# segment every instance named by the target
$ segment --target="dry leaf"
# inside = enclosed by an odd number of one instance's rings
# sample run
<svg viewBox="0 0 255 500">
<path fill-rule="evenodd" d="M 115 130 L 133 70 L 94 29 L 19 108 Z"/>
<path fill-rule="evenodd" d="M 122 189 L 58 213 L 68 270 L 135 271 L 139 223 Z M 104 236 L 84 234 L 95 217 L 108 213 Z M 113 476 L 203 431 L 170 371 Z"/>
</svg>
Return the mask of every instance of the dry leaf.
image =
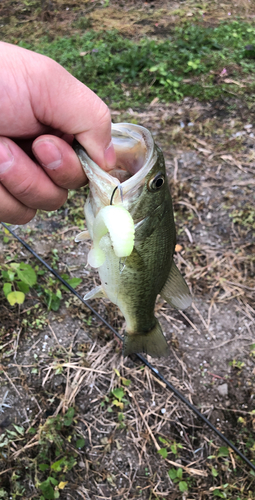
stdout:
<svg viewBox="0 0 255 500">
<path fill-rule="evenodd" d="M 183 248 L 180 244 L 176 244 L 175 248 L 175 252 L 180 252 Z"/>
<path fill-rule="evenodd" d="M 150 106 L 152 106 L 158 102 L 160 100 L 158 99 L 160 98 L 156 97 L 150 102 Z"/>
<path fill-rule="evenodd" d="M 62 490 L 63 490 L 68 483 L 68 481 L 65 482 L 61 481 L 58 486 L 59 489 Z"/>
<path fill-rule="evenodd" d="M 244 87 L 246 86 L 241 83 L 231 79 L 224 79 L 223 82 L 229 84 L 234 84 L 240 87 Z"/>
</svg>

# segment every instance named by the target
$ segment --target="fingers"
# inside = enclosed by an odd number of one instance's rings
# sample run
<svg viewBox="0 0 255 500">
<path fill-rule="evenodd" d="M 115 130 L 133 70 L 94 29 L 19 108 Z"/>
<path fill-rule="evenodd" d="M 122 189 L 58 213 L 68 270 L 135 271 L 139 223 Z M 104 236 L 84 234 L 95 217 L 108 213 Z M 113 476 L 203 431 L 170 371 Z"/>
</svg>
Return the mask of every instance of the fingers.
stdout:
<svg viewBox="0 0 255 500">
<path fill-rule="evenodd" d="M 44 169 L 47 174 L 52 180 L 57 185 L 67 189 L 76 189 L 84 185 L 87 180 L 78 158 L 71 146 L 64 140 L 58 137 L 49 135 L 45 135 L 36 139 L 32 145 L 32 149 L 35 156 Z M 64 138 L 68 140 L 68 136 Z"/>
<path fill-rule="evenodd" d="M 0 138 L 0 182 L 5 189 L 14 198 L 30 209 L 56 210 L 64 203 L 67 197 L 67 190 L 56 185 L 48 176 L 43 169 L 30 159 L 14 142 L 7 138 Z M 0 207 L 1 211 L 5 213 L 4 205 L 1 197 L 1 203 Z"/>
<path fill-rule="evenodd" d="M 109 109 L 106 105 L 98 96 L 82 83 L 76 79 L 61 66 L 54 61 L 41 55 L 42 60 L 40 66 L 36 59 L 36 79 L 30 79 L 28 83 L 32 81 L 30 89 L 31 102 L 34 113 L 38 121 L 43 124 L 66 133 L 75 135 L 77 139 L 85 148 L 95 162 L 105 169 L 111 169 L 115 164 L 116 159 L 114 149 L 111 140 L 111 118 Z"/>
<path fill-rule="evenodd" d="M 0 201 L 1 199 L 0 208 L 0 221 L 3 222 L 13 224 L 25 224 L 31 220 L 35 216 L 36 210 L 27 207 L 20 202 L 16 199 L 0 184 Z"/>
<path fill-rule="evenodd" d="M 95 162 L 105 169 L 111 169 L 115 164 L 115 153 L 111 141 L 111 119 L 109 109 L 103 101 L 85 85 L 76 79 L 61 66 L 50 58 L 4 42 L 0 42 L 1 94 L 0 135 L 4 134 L 9 137 L 29 139 L 47 133 L 51 133 L 50 129 L 58 130 L 63 133 L 75 135 Z"/>
<path fill-rule="evenodd" d="M 95 107 L 95 121 L 89 122 L 87 126 L 87 130 L 76 134 L 76 138 L 85 148 L 91 158 L 102 168 L 106 170 L 111 170 L 116 163 L 116 156 L 111 137 L 111 124 L 110 111 L 101 100 L 100 107 L 97 102 L 94 102 L 94 93 L 91 100 L 91 108 Z M 104 110 L 102 108 L 101 102 L 104 106 Z"/>
</svg>

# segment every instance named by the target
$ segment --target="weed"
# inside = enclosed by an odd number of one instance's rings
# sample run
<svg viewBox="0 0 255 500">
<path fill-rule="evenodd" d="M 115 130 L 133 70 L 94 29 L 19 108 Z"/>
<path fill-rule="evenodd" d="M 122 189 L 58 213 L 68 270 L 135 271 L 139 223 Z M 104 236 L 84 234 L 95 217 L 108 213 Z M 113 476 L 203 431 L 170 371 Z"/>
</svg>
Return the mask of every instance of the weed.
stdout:
<svg viewBox="0 0 255 500">
<path fill-rule="evenodd" d="M 129 402 L 126 398 L 126 391 L 125 387 L 130 385 L 131 381 L 123 377 L 120 377 L 119 371 L 115 368 L 115 372 L 119 378 L 124 387 L 117 387 L 112 390 L 109 396 L 105 396 L 103 401 L 101 403 L 101 407 L 104 408 L 106 404 L 108 404 L 107 409 L 107 413 L 113 413 L 115 407 L 119 410 L 117 414 L 118 422 L 120 422 L 119 428 L 124 428 L 125 426 L 124 422 L 125 418 L 123 411 L 129 404 Z"/>
<path fill-rule="evenodd" d="M 37 274 L 35 270 L 28 264 L 22 262 L 20 263 L 14 262 L 9 264 L 2 264 L 0 268 L 2 278 L 3 282 L 3 292 L 9 303 L 12 306 L 16 304 L 23 304 L 25 298 L 25 294 L 29 293 L 30 288 L 36 284 L 37 280 Z"/>
<path fill-rule="evenodd" d="M 250 352 L 251 350 L 250 355 L 251 357 L 255 357 L 255 344 L 252 344 L 250 347 Z"/>
<path fill-rule="evenodd" d="M 237 369 L 237 370 L 241 371 L 242 369 L 245 365 L 245 363 L 237 360 L 235 359 L 233 359 L 233 360 L 229 362 L 229 366 L 233 366 L 232 367 Z"/>
<path fill-rule="evenodd" d="M 161 436 L 158 437 L 160 438 L 158 438 L 161 443 L 165 445 L 165 447 L 158 450 L 158 452 L 163 458 L 167 458 L 168 454 L 168 451 L 171 451 L 174 455 L 178 455 L 178 450 L 183 449 L 183 446 L 175 441 L 171 441 Z"/>
<path fill-rule="evenodd" d="M 254 207 L 247 203 L 243 207 L 239 207 L 233 210 L 229 215 L 232 219 L 234 224 L 236 224 L 244 228 L 248 231 L 250 231 L 254 230 L 253 235 L 254 237 L 255 233 L 255 212 Z"/>
<path fill-rule="evenodd" d="M 46 273 L 37 266 L 33 267 L 29 264 L 22 262 L 11 262 L 11 263 L 0 264 L 0 275 L 3 286 L 3 292 L 10 305 L 13 306 L 16 304 L 23 304 L 26 296 L 29 292 L 31 288 L 37 293 L 38 297 L 42 297 L 46 304 L 48 310 L 52 310 L 56 311 L 59 309 L 62 297 L 63 299 L 62 292 L 68 289 L 63 285 L 59 285 L 59 282 L 47 275 L 47 280 L 46 285 L 38 281 L 38 277 L 42 276 Z M 79 278 L 71 278 L 66 274 L 62 274 L 62 276 L 74 289 L 83 281 Z M 52 267 L 56 267 L 59 258 L 57 249 L 52 249 Z M 43 318 L 37 317 L 33 326 L 40 326 L 41 322 L 44 324 Z M 28 319 L 24 319 L 23 324 L 28 323 Z"/>
<path fill-rule="evenodd" d="M 123 37 L 117 31 L 99 32 L 88 31 L 81 36 L 77 35 L 67 38 L 59 38 L 52 41 L 42 39 L 32 45 L 20 41 L 21 46 L 33 49 L 49 56 L 56 60 L 77 77 L 91 88 L 102 98 L 116 108 L 139 105 L 157 97 L 162 101 L 178 100 L 187 94 L 202 99 L 215 98 L 232 89 L 242 95 L 242 87 L 235 84 L 238 79 L 253 74 L 255 70 L 253 60 L 247 57 L 246 46 L 253 43 L 255 30 L 250 24 L 238 21 L 223 23 L 213 29 L 188 23 L 174 28 L 167 40 L 159 41 L 145 38 L 135 42 Z M 219 76 L 224 68 L 226 76 L 230 76 L 236 80 L 226 82 L 224 77 Z M 253 85 L 247 82 L 246 89 L 253 93 Z"/>
<path fill-rule="evenodd" d="M 183 492 L 188 491 L 188 482 L 183 480 L 183 472 L 182 468 L 174 469 L 176 468 L 171 468 L 168 472 L 168 474 L 171 480 L 175 483 L 177 483 L 179 488 L 180 492 Z"/>
<path fill-rule="evenodd" d="M 36 429 L 32 427 L 29 430 L 29 434 L 37 437 L 37 445 L 34 450 L 34 458 L 30 460 L 30 473 L 35 479 L 35 486 L 41 493 L 40 500 L 49 500 L 59 498 L 61 490 L 67 485 L 66 476 L 71 469 L 76 465 L 76 461 L 78 454 L 75 449 L 81 449 L 85 444 L 84 438 L 76 435 L 73 425 L 75 409 L 70 407 L 64 416 L 58 415 L 54 417 L 50 417 Z M 6 456 L 6 452 L 10 455 L 17 447 L 16 443 L 20 445 L 24 444 L 26 436 L 24 427 L 13 424 L 13 430 L 8 429 L 0 436 L 0 451 Z M 22 472 L 19 472 L 19 467 L 15 467 L 15 474 L 12 475 L 12 498 L 22 497 L 25 493 L 25 489 L 19 480 L 22 476 Z M 0 490 L 0 498 L 6 498 L 5 494 L 5 490 Z M 74 446 L 70 446 L 71 441 L 74 441 Z"/>
</svg>

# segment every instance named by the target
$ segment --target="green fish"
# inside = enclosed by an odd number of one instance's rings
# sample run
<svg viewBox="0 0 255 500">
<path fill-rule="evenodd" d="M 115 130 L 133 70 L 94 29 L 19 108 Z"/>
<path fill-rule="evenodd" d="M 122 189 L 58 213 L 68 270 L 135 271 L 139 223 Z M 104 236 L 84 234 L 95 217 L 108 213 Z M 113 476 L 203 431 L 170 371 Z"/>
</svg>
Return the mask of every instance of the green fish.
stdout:
<svg viewBox="0 0 255 500">
<path fill-rule="evenodd" d="M 176 242 L 176 235 L 172 204 L 166 173 L 164 158 L 160 148 L 156 145 L 150 132 L 142 126 L 126 123 L 112 124 L 112 138 L 117 158 L 116 167 L 107 173 L 94 163 L 80 144 L 76 141 L 74 148 L 89 180 L 90 192 L 84 208 L 88 230 L 81 233 L 76 238 L 76 242 L 89 238 L 94 242 L 87 261 L 93 266 L 98 268 L 101 284 L 86 294 L 85 300 L 100 297 L 106 297 L 119 307 L 126 321 L 123 348 L 124 356 L 134 353 L 146 353 L 153 357 L 168 356 L 168 346 L 159 322 L 154 314 L 155 303 L 158 293 L 172 306 L 178 309 L 186 309 L 192 301 L 188 286 L 174 263 L 173 258 Z M 123 253 L 117 251 L 118 243 L 125 248 Z"/>
</svg>

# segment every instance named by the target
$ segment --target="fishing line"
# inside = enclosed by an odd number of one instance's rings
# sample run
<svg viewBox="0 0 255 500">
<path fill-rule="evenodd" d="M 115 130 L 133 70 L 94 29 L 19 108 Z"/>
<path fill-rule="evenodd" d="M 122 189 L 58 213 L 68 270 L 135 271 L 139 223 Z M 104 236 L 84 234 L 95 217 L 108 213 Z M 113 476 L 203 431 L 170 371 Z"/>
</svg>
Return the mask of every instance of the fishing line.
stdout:
<svg viewBox="0 0 255 500">
<path fill-rule="evenodd" d="M 255 472 L 255 465 L 234 445 L 194 406 L 155 368 L 140 354 L 136 354 L 139 360 L 151 370 L 155 376 L 157 378 L 163 382 L 169 390 L 173 392 L 175 396 L 179 399 L 201 420 L 229 447 Z M 23 240 L 8 226 L 5 223 L 1 222 L 2 226 L 10 232 L 25 248 L 59 280 L 62 284 L 68 288 L 71 293 L 72 293 L 87 306 L 94 315 L 110 329 L 115 336 L 123 342 L 123 338 L 93 307 L 78 294 L 74 288 L 73 288 L 46 262 Z M 112 195 L 113 196 L 118 186 L 117 186 Z"/>
</svg>

